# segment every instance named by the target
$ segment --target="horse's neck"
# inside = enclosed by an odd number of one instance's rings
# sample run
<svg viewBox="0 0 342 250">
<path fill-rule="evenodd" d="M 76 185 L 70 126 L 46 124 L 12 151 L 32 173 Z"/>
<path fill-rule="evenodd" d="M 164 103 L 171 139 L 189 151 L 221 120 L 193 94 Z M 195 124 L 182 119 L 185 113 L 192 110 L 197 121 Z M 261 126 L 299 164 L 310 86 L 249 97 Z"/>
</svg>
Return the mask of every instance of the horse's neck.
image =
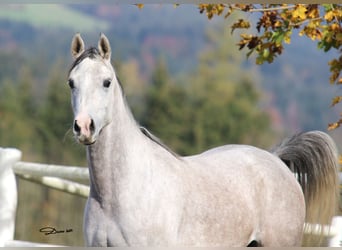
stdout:
<svg viewBox="0 0 342 250">
<path fill-rule="evenodd" d="M 91 181 L 91 191 L 93 196 L 103 200 L 112 200 L 116 198 L 118 194 L 117 192 L 122 192 L 122 187 L 134 182 L 139 182 L 151 172 L 148 168 L 152 168 L 154 164 L 150 165 L 153 150 L 158 150 L 145 135 L 143 135 L 136 123 L 129 109 L 123 100 L 115 105 L 114 111 L 114 118 L 112 122 L 102 130 L 97 140 L 93 145 L 89 146 L 87 151 L 89 168 Z M 150 163 L 144 163 L 148 161 Z"/>
</svg>

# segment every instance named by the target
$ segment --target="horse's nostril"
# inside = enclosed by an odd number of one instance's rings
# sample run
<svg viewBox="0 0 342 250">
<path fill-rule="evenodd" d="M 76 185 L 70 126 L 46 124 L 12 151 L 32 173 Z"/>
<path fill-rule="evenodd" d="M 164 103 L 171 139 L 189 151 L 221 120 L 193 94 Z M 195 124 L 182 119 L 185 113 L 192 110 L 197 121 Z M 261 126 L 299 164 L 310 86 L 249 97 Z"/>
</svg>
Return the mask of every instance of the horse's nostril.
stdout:
<svg viewBox="0 0 342 250">
<path fill-rule="evenodd" d="M 76 133 L 80 133 L 80 129 L 81 130 L 78 124 L 77 125 L 77 120 L 75 120 L 74 123 L 74 130 Z"/>
<path fill-rule="evenodd" d="M 90 128 L 91 131 L 94 131 L 95 129 L 95 125 L 93 119 L 91 119 Z"/>
<path fill-rule="evenodd" d="M 90 138 L 94 132 L 95 130 L 95 125 L 94 120 L 89 117 L 90 116 L 79 115 L 74 119 L 73 130 L 75 135 L 79 137 L 79 136 L 87 138 Z"/>
</svg>

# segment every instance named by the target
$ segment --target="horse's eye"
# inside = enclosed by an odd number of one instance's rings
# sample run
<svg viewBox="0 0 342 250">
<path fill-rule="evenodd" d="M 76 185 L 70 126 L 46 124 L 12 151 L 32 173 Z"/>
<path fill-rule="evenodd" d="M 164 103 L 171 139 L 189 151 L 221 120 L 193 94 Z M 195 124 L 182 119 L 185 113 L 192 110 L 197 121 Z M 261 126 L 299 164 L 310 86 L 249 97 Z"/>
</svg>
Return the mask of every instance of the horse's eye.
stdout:
<svg viewBox="0 0 342 250">
<path fill-rule="evenodd" d="M 69 87 L 72 89 L 74 89 L 75 88 L 74 81 L 73 79 L 69 79 L 68 82 Z"/>
<path fill-rule="evenodd" d="M 105 88 L 109 88 L 109 87 L 111 83 L 111 79 L 107 79 L 103 81 L 103 85 Z"/>
</svg>

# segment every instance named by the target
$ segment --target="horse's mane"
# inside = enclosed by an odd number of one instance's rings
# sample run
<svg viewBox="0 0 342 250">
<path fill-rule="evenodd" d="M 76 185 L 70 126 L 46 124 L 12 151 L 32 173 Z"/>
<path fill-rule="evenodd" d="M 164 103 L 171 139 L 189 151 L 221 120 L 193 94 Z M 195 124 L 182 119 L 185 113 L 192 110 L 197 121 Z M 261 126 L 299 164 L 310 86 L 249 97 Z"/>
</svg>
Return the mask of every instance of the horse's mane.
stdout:
<svg viewBox="0 0 342 250">
<path fill-rule="evenodd" d="M 144 127 L 140 126 L 140 129 L 143 134 L 151 140 L 168 151 L 169 152 L 176 157 L 179 158 L 179 155 L 173 151 L 167 146 L 158 138 L 151 133 Z"/>
<path fill-rule="evenodd" d="M 72 64 L 68 72 L 70 74 L 71 71 L 80 63 L 86 58 L 90 58 L 93 59 L 98 56 L 100 56 L 99 50 L 98 49 L 94 47 L 91 47 L 86 50 L 78 57 L 76 59 Z"/>
</svg>

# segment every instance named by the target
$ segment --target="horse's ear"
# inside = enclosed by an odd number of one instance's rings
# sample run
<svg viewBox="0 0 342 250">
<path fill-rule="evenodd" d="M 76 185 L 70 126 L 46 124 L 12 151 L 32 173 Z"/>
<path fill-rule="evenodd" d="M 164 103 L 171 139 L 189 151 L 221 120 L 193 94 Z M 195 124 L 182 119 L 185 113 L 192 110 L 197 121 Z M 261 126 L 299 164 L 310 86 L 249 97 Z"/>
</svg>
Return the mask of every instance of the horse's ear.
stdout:
<svg viewBox="0 0 342 250">
<path fill-rule="evenodd" d="M 80 34 L 78 33 L 73 37 L 71 45 L 71 53 L 74 59 L 75 59 L 81 55 L 84 51 L 85 46 L 84 45 L 83 39 L 82 39 Z"/>
<path fill-rule="evenodd" d="M 104 59 L 109 60 L 110 60 L 111 56 L 111 49 L 109 41 L 107 37 L 102 33 L 101 32 L 100 38 L 98 44 L 98 49 L 100 53 L 100 54 Z"/>
</svg>

